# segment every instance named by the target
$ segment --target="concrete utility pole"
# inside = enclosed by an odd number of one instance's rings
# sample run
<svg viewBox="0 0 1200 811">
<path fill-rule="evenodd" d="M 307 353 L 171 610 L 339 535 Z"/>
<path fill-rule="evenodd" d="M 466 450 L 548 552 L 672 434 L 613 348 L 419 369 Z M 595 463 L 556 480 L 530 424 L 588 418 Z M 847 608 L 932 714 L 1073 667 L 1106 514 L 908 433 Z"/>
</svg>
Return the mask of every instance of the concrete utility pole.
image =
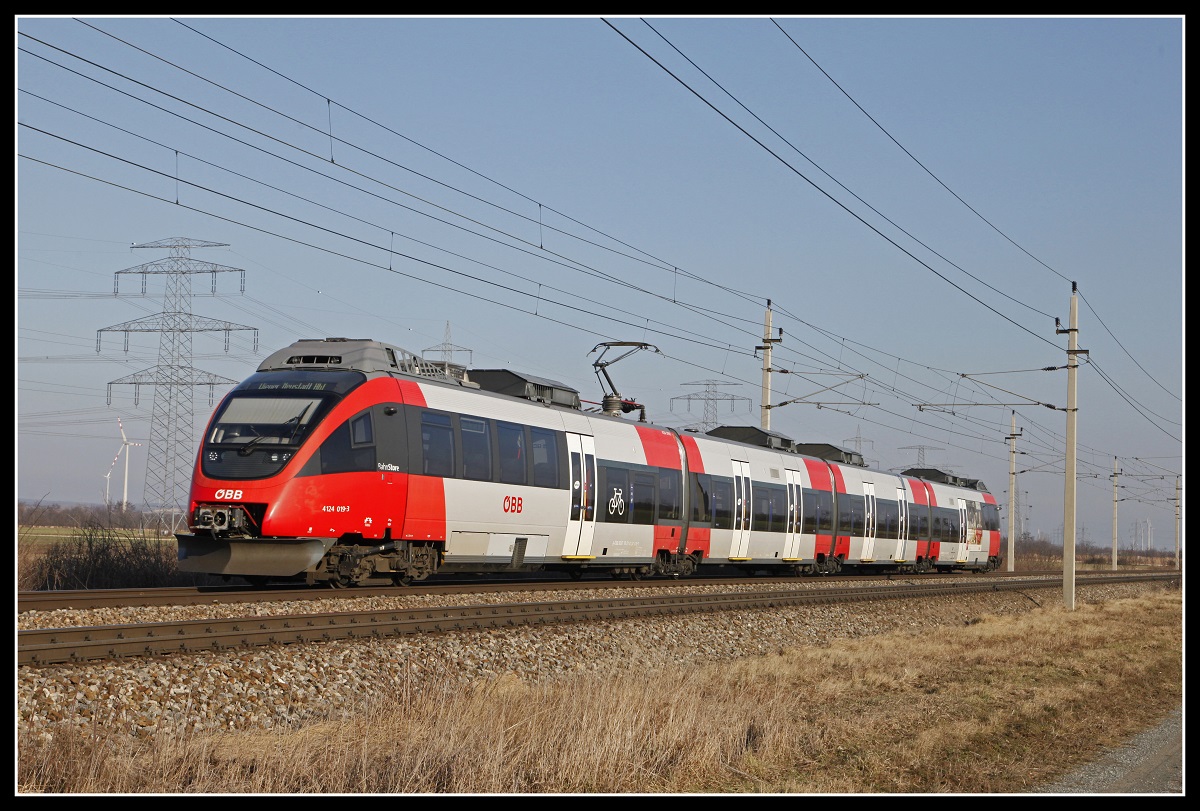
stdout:
<svg viewBox="0 0 1200 811">
<path fill-rule="evenodd" d="M 1112 570 L 1116 571 L 1118 567 L 1118 458 L 1114 456 L 1113 471 L 1113 510 L 1112 533 Z"/>
<path fill-rule="evenodd" d="M 1007 572 L 1014 572 L 1015 560 L 1015 543 L 1014 539 L 1016 516 L 1018 508 L 1018 503 L 1016 495 L 1016 441 L 1020 434 L 1016 431 L 1015 418 L 1015 411 L 1012 411 L 1010 433 L 1007 438 L 1010 444 L 1009 506 L 1007 519 L 1008 529 L 1007 560 Z"/>
<path fill-rule="evenodd" d="M 1075 610 L 1075 540 L 1077 445 L 1076 427 L 1077 423 L 1077 356 L 1088 352 L 1078 349 L 1078 303 L 1077 284 L 1072 281 L 1072 293 L 1070 303 L 1069 325 L 1067 329 L 1057 328 L 1056 334 L 1068 333 L 1066 431 L 1066 458 L 1064 476 L 1064 513 L 1063 536 L 1064 602 L 1067 610 Z"/>
<path fill-rule="evenodd" d="M 1181 504 L 1180 500 L 1181 494 L 1181 476 L 1177 474 L 1176 483 L 1175 516 L 1175 567 L 1177 571 L 1180 567 L 1181 518 Z"/>
<path fill-rule="evenodd" d="M 772 322 L 771 300 L 768 298 L 765 316 L 763 345 L 755 348 L 763 351 L 762 388 L 761 411 L 761 426 L 764 431 L 770 430 L 771 371 L 772 367 L 771 361 L 773 343 L 782 342 L 782 328 L 778 338 L 771 338 Z"/>
</svg>

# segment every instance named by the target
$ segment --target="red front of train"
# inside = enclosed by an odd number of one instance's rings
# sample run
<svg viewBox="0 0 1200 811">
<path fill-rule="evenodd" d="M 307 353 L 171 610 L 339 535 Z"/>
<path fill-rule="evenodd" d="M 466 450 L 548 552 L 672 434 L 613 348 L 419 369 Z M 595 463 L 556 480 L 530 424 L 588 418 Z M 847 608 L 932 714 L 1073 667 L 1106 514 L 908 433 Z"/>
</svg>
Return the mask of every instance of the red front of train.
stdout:
<svg viewBox="0 0 1200 811">
<path fill-rule="evenodd" d="M 335 542 L 374 549 L 402 538 L 444 539 L 444 503 L 435 492 L 422 493 L 408 512 L 410 484 L 404 442 L 376 443 L 377 436 L 404 436 L 405 406 L 425 404 L 418 385 L 412 381 L 354 371 L 256 372 L 222 401 L 208 425 L 197 458 L 190 494 L 189 534 L 179 534 L 179 570 L 259 578 L 290 576 L 316 566 Z"/>
</svg>

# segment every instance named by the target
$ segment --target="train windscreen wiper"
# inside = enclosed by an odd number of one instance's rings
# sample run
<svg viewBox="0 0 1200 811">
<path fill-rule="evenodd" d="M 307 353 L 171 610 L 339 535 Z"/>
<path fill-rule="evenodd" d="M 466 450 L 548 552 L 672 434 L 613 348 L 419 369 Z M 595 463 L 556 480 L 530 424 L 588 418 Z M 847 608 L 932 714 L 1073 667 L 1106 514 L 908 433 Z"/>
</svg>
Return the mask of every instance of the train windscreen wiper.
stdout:
<svg viewBox="0 0 1200 811">
<path fill-rule="evenodd" d="M 284 427 L 296 423 L 288 437 L 288 443 L 291 444 L 295 437 L 300 427 L 300 422 L 313 403 L 310 402 L 305 404 L 304 408 L 296 415 L 288 419 L 281 424 Z M 253 438 L 237 451 L 240 456 L 248 456 L 253 447 L 268 437 L 267 435 L 263 434 Z"/>
</svg>

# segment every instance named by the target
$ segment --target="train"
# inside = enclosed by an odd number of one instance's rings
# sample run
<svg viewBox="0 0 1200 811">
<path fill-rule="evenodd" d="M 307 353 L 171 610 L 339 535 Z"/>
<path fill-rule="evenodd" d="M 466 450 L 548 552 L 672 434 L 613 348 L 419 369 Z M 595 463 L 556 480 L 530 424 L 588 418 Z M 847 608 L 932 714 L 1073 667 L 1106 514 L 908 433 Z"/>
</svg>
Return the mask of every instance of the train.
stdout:
<svg viewBox="0 0 1200 811">
<path fill-rule="evenodd" d="M 990 571 L 1002 565 L 999 507 L 983 483 L 924 467 L 897 474 L 870 469 L 844 448 L 795 442 L 777 431 L 721 425 L 704 433 L 647 423 L 643 406 L 611 393 L 598 408 L 585 408 L 576 388 L 507 369 L 477 369 L 429 359 L 373 339 L 302 339 L 272 354 L 218 402 L 199 444 L 190 489 L 186 532 L 177 532 L 179 570 L 262 584 L 283 581 L 344 587 L 366 584 L 409 584 L 437 574 L 514 575 L 541 571 L 578 579 L 589 573 L 627 579 L 725 574 L 832 575 L 836 573 Z"/>
</svg>

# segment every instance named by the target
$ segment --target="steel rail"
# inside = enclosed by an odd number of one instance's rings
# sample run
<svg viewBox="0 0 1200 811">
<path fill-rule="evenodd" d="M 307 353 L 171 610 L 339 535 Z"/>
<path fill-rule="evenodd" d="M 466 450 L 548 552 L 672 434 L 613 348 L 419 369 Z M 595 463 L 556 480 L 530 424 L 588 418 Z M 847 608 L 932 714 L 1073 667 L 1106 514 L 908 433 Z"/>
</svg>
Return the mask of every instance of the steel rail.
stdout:
<svg viewBox="0 0 1200 811">
<path fill-rule="evenodd" d="M 639 581 L 617 580 L 608 577 L 593 579 L 534 579 L 524 578 L 513 580 L 464 578 L 452 581 L 421 582 L 405 586 L 361 586 L 345 589 L 282 584 L 260 588 L 244 585 L 226 585 L 216 586 L 23 591 L 17 594 L 17 612 L 116 607 L 250 603 L 288 600 L 307 601 L 382 596 L 410 596 L 472 592 L 570 590 L 606 588 L 685 587 L 695 585 L 736 585 L 772 583 L 817 583 L 869 581 L 943 577 L 994 578 L 1052 576 L 1052 571 L 1028 571 L 1019 573 L 997 572 L 985 573 L 958 572 L 915 575 L 903 574 L 841 575 L 834 581 L 824 578 L 796 578 L 792 576 L 713 576 L 682 579 L 648 578 Z M 1084 578 L 1092 573 L 1079 573 Z"/>
<path fill-rule="evenodd" d="M 876 586 L 702 594 L 661 594 L 603 599 L 473 605 L 467 606 L 211 619 L 175 622 L 26 630 L 18 631 L 17 664 L 35 666 L 124 657 L 225 650 L 270 645 L 331 641 L 342 639 L 383 639 L 419 634 L 585 621 L 598 621 L 672 614 L 757 609 L 893 598 L 925 598 L 981 592 L 1054 588 L 1061 582 L 1053 580 L 995 579 L 899 584 L 883 582 Z M 1180 579 L 1178 574 L 1130 575 L 1089 578 L 1088 585 Z"/>
</svg>

